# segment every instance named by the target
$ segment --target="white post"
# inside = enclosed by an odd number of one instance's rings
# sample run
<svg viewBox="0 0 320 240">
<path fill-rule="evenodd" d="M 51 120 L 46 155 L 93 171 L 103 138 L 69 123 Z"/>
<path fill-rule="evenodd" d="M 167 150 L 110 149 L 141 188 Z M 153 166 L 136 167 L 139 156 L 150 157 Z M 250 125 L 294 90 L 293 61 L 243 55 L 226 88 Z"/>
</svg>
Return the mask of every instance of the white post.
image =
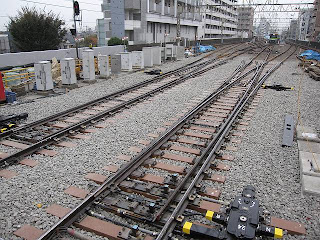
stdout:
<svg viewBox="0 0 320 240">
<path fill-rule="evenodd" d="M 177 17 L 177 9 L 178 5 L 177 4 L 177 0 L 174 0 L 174 17 Z"/>
<path fill-rule="evenodd" d="M 62 84 L 65 85 L 69 85 L 76 84 L 77 82 L 75 68 L 75 59 L 71 58 L 65 58 L 61 60 L 61 70 Z"/>
<path fill-rule="evenodd" d="M 161 15 L 164 15 L 165 4 L 165 0 L 161 0 Z"/>
<path fill-rule="evenodd" d="M 35 64 L 34 65 L 35 74 L 36 84 L 37 90 L 42 91 L 52 90 L 53 88 L 53 83 L 51 69 L 51 65 L 50 61 L 41 61 Z"/>
<path fill-rule="evenodd" d="M 94 58 L 94 54 L 93 50 L 84 50 L 82 54 L 83 58 L 83 76 L 84 80 L 89 81 L 94 81 L 95 79 L 95 67 Z"/>
<path fill-rule="evenodd" d="M 149 13 L 150 9 L 150 0 L 147 0 L 147 13 Z"/>
<path fill-rule="evenodd" d="M 109 76 L 110 75 L 109 62 L 109 56 L 107 55 L 101 55 L 99 56 L 98 57 L 98 66 L 100 74 L 100 77 L 104 78 Z"/>
</svg>

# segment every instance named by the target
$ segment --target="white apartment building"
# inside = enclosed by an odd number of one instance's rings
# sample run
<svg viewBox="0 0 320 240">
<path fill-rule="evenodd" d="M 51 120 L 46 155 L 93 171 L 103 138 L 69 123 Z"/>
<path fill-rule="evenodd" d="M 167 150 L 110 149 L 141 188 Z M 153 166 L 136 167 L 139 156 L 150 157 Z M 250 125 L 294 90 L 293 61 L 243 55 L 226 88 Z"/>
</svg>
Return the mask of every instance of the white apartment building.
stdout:
<svg viewBox="0 0 320 240">
<path fill-rule="evenodd" d="M 237 1 L 235 0 L 205 0 L 204 2 L 205 6 L 202 11 L 203 11 L 203 19 L 204 39 L 221 38 L 222 35 L 224 38 L 231 38 L 237 36 L 237 10 L 236 6 L 234 6 Z"/>
<path fill-rule="evenodd" d="M 190 40 L 201 39 L 221 38 L 221 34 L 226 38 L 236 37 L 237 31 L 237 10 L 235 6 L 236 0 L 103 0 L 102 9 L 105 18 L 97 20 L 98 38 L 98 42 L 99 46 L 106 45 L 108 40 L 112 37 L 120 37 L 118 38 L 128 37 L 129 44 L 159 43 L 168 42 L 175 42 L 177 34 L 177 21 L 180 16 L 180 35 L 182 43 Z"/>
<path fill-rule="evenodd" d="M 299 31 L 298 36 L 299 34 L 298 39 L 303 41 L 307 41 L 312 38 L 314 21 L 313 22 L 314 9 L 312 8 L 310 9 L 301 9 L 299 13 L 298 22 L 299 26 L 298 27 Z"/>
<path fill-rule="evenodd" d="M 238 28 L 239 36 L 245 38 L 247 37 L 252 38 L 253 36 L 253 31 L 254 13 L 254 9 L 251 7 L 238 7 Z"/>
<path fill-rule="evenodd" d="M 165 42 L 172 42 L 176 41 L 177 31 L 177 18 L 180 14 L 181 35 L 182 41 L 193 40 L 196 38 L 198 31 L 201 27 L 201 22 L 202 18 L 200 10 L 201 8 L 202 0 L 104 0 L 102 6 L 102 10 L 104 14 L 104 19 L 98 19 L 97 22 L 99 45 L 106 45 L 107 41 L 113 36 L 121 38 L 127 36 L 130 44 L 157 43 Z"/>
</svg>

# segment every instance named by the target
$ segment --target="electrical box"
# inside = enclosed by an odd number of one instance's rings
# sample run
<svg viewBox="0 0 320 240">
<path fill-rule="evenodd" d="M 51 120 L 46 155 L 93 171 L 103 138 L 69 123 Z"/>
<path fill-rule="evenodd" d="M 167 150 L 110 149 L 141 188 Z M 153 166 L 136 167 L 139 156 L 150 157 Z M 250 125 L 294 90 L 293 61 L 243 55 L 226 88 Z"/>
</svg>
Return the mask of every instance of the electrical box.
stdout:
<svg viewBox="0 0 320 240">
<path fill-rule="evenodd" d="M 161 47 L 155 46 L 157 47 L 152 47 L 153 49 L 153 64 L 156 65 L 161 65 Z"/>
<path fill-rule="evenodd" d="M 124 71 L 132 71 L 132 54 L 128 52 L 123 52 L 119 53 L 121 56 L 121 70 Z"/>
<path fill-rule="evenodd" d="M 99 55 L 98 58 L 98 66 L 101 78 L 102 77 L 108 77 L 110 74 L 109 60 L 109 56 L 107 55 Z"/>
<path fill-rule="evenodd" d="M 132 67 L 136 69 L 143 69 L 144 67 L 144 56 L 142 51 L 134 51 L 130 52 L 132 53 Z"/>
<path fill-rule="evenodd" d="M 114 74 L 116 74 L 121 72 L 121 55 L 119 54 L 114 54 L 116 55 L 112 55 L 111 58 L 111 72 Z"/>
<path fill-rule="evenodd" d="M 184 56 L 185 48 L 184 46 L 176 46 L 176 60 L 183 60 L 185 55 Z"/>
<path fill-rule="evenodd" d="M 95 80 L 95 70 L 94 55 L 94 51 L 92 50 L 85 50 L 82 52 L 83 62 L 83 76 L 84 80 L 88 81 L 92 81 Z"/>
<path fill-rule="evenodd" d="M 51 69 L 51 62 L 49 61 L 41 61 L 39 62 L 34 64 L 34 68 L 35 74 L 36 84 L 37 90 L 42 91 L 52 90 L 53 88 L 53 83 Z"/>
<path fill-rule="evenodd" d="M 174 56 L 173 55 L 174 50 L 172 49 L 174 49 L 174 45 L 172 44 L 166 44 L 165 51 L 165 58 L 168 59 L 173 59 Z"/>
<path fill-rule="evenodd" d="M 142 48 L 142 49 L 144 57 L 144 66 L 147 67 L 153 67 L 153 48 L 151 47 L 146 47 Z"/>
<path fill-rule="evenodd" d="M 77 82 L 76 74 L 75 69 L 75 59 L 71 58 L 65 58 L 60 61 L 61 66 L 61 70 L 62 84 L 65 85 L 69 85 L 76 84 Z"/>
</svg>

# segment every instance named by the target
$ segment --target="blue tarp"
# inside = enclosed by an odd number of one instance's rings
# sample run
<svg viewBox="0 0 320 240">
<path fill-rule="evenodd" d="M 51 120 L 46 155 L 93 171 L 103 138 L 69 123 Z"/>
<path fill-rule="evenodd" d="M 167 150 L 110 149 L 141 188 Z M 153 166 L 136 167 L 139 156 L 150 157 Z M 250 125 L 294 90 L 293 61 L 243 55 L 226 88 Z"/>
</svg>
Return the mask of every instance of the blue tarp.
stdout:
<svg viewBox="0 0 320 240">
<path fill-rule="evenodd" d="M 320 62 L 320 53 L 317 52 L 312 50 L 308 50 L 304 51 L 304 52 L 300 54 L 300 56 L 304 56 L 307 60 L 319 60 Z"/>
<path fill-rule="evenodd" d="M 195 47 L 198 52 L 203 53 L 215 50 L 216 48 L 211 45 L 206 46 L 202 45 L 197 45 L 199 46 Z"/>
</svg>

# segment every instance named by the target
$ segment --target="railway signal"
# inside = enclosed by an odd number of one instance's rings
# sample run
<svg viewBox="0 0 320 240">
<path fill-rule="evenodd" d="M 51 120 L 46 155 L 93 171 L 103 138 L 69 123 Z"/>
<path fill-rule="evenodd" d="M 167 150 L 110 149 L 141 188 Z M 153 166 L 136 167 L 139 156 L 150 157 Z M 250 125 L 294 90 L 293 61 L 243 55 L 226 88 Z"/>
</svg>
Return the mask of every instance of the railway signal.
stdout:
<svg viewBox="0 0 320 240">
<path fill-rule="evenodd" d="M 74 1 L 73 5 L 74 9 L 74 15 L 78 16 L 79 14 L 80 16 L 80 10 L 78 1 Z"/>
</svg>

